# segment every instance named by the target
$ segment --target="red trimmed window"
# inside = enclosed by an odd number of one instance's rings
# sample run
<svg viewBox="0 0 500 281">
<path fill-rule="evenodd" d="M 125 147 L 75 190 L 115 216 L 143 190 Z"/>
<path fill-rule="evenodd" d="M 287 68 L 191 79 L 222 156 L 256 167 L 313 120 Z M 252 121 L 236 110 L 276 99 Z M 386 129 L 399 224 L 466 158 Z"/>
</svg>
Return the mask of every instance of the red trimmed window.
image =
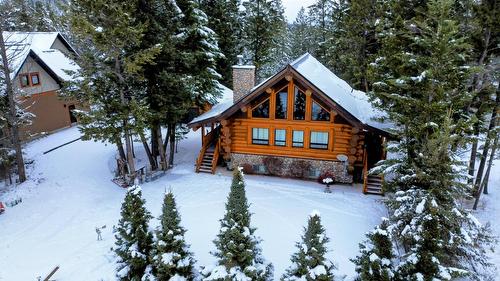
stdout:
<svg viewBox="0 0 500 281">
<path fill-rule="evenodd" d="M 28 87 L 30 86 L 29 75 L 27 74 L 22 74 L 18 77 L 20 78 L 20 83 L 21 87 Z"/>
<path fill-rule="evenodd" d="M 39 74 L 37 73 L 30 73 L 31 86 L 35 86 L 40 85 L 40 81 Z"/>
</svg>

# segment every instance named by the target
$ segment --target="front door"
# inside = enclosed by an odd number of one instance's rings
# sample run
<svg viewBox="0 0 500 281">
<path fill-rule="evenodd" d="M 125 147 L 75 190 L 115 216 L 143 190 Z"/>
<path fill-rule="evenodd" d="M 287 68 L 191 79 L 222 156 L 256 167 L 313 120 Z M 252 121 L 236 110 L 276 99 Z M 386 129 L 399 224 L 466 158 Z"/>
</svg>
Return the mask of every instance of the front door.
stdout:
<svg viewBox="0 0 500 281">
<path fill-rule="evenodd" d="M 367 158 L 368 169 L 370 169 L 374 167 L 376 163 L 382 159 L 383 155 L 382 137 L 380 135 L 372 133 L 367 133 L 365 139 Z"/>
</svg>

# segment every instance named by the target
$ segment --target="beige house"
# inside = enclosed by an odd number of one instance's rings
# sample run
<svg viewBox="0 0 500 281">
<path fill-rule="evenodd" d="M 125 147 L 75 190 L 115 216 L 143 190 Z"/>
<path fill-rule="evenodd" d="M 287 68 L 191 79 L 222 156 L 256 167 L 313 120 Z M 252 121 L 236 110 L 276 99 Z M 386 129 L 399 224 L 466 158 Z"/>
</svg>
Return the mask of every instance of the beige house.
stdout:
<svg viewBox="0 0 500 281">
<path fill-rule="evenodd" d="M 4 32 L 3 34 L 6 44 L 9 62 L 12 71 L 11 78 L 18 96 L 18 100 L 25 110 L 33 115 L 31 123 L 22 128 L 22 138 L 25 140 L 33 138 L 64 128 L 69 127 L 78 121 L 72 111 L 79 106 L 72 101 L 62 99 L 57 95 L 64 82 L 73 78 L 66 71 L 74 71 L 79 68 L 70 57 L 78 55 L 68 42 L 57 32 Z"/>
</svg>

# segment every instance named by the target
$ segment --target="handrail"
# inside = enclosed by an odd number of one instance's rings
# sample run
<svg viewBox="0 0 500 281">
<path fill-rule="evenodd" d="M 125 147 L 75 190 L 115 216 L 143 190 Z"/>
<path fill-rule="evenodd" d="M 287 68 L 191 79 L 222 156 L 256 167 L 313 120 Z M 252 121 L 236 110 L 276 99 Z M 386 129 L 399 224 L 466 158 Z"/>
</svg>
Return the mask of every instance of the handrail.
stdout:
<svg viewBox="0 0 500 281">
<path fill-rule="evenodd" d="M 367 187 L 368 173 L 367 156 L 367 152 L 366 148 L 364 148 L 363 153 L 363 160 L 364 164 L 363 169 L 363 193 L 367 193 Z"/>
<path fill-rule="evenodd" d="M 199 170 L 203 161 L 204 156 L 207 150 L 210 146 L 219 133 L 220 129 L 220 125 L 218 127 L 208 133 L 207 135 L 203 136 L 202 141 L 202 147 L 200 150 L 198 157 L 196 161 L 196 172 L 199 172 Z M 214 159 L 216 158 L 215 155 L 217 152 L 217 159 L 218 157 L 218 147 L 216 147 L 216 152 L 214 152 Z M 212 174 L 215 170 L 214 165 L 214 161 L 212 161 Z M 219 138 L 216 145 L 220 146 L 219 141 L 220 143 L 220 138 Z"/>
<path fill-rule="evenodd" d="M 209 146 L 203 146 L 201 149 L 196 162 L 196 172 L 199 172 L 200 167 L 203 160 L 204 155 L 208 147 Z"/>
<path fill-rule="evenodd" d="M 215 172 L 215 169 L 218 162 L 220 146 L 221 141 L 219 137 L 216 143 L 216 144 L 212 161 L 212 174 L 216 173 Z"/>
</svg>

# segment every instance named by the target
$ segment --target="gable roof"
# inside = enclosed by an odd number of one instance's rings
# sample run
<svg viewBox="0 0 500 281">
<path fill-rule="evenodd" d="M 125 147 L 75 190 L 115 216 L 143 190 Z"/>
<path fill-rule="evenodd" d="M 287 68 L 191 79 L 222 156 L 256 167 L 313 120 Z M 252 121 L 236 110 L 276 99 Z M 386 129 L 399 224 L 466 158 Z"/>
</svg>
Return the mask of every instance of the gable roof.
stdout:
<svg viewBox="0 0 500 281">
<path fill-rule="evenodd" d="M 293 74 L 293 76 L 320 94 L 320 98 L 343 116 L 352 124 L 359 124 L 367 129 L 373 129 L 387 133 L 389 129 L 394 126 L 390 123 L 385 123 L 376 119 L 382 117 L 386 114 L 375 108 L 370 102 L 367 95 L 364 92 L 353 89 L 348 83 L 341 79 L 332 72 L 311 55 L 306 53 L 288 65 L 279 72 L 265 80 L 250 90 L 249 93 L 235 103 L 229 103 L 227 102 L 219 104 L 209 111 L 192 120 L 189 125 L 192 127 L 211 121 L 219 121 L 238 111 L 240 107 L 250 101 L 254 97 L 283 77 L 288 74 Z"/>
<path fill-rule="evenodd" d="M 58 82 L 70 80 L 72 78 L 63 70 L 70 70 L 74 71 L 79 68 L 72 59 L 59 50 L 51 47 L 58 38 L 66 48 L 75 55 L 77 54 L 73 47 L 68 43 L 60 33 L 56 32 L 3 32 L 3 37 L 5 41 L 7 50 L 7 55 L 11 71 L 11 80 L 17 76 L 23 65 L 28 57 L 32 57 L 43 68 Z"/>
</svg>

